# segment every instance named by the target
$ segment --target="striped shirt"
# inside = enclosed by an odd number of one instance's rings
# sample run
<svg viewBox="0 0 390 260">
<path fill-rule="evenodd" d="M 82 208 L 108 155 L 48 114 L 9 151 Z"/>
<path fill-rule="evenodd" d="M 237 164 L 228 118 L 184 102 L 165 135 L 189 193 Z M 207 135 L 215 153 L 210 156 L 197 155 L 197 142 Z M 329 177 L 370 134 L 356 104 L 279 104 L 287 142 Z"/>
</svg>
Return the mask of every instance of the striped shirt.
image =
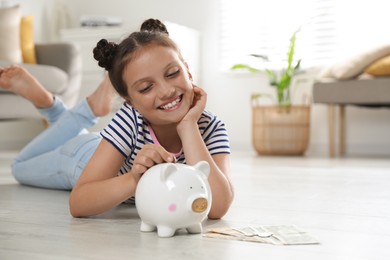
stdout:
<svg viewBox="0 0 390 260">
<path fill-rule="evenodd" d="M 125 102 L 108 125 L 101 132 L 102 137 L 108 141 L 126 158 L 118 174 L 122 174 L 129 172 L 138 153 L 145 144 L 158 144 L 158 141 L 155 137 L 153 131 L 144 117 L 136 110 L 126 103 Z M 230 146 L 227 131 L 223 122 L 209 112 L 205 110 L 198 121 L 199 130 L 208 150 L 211 155 L 219 154 L 223 153 L 230 154 Z M 186 163 L 184 152 L 175 155 L 178 163 Z"/>
</svg>

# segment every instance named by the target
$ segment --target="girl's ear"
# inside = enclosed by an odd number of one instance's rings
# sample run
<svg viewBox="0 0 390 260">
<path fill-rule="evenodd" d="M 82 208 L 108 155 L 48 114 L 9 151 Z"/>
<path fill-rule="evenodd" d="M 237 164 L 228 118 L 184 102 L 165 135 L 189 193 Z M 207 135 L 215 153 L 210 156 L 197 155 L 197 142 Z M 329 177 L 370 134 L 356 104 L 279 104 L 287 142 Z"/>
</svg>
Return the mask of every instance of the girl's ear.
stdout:
<svg viewBox="0 0 390 260">
<path fill-rule="evenodd" d="M 187 70 L 188 76 L 189 74 L 189 78 L 192 82 L 193 80 L 193 78 L 191 73 L 187 62 L 184 63 Z"/>
<path fill-rule="evenodd" d="M 188 71 L 190 81 L 192 82 L 193 80 L 192 74 Z"/>
<path fill-rule="evenodd" d="M 131 99 L 128 97 L 124 97 L 124 99 L 126 102 L 127 103 L 130 105 L 131 105 Z"/>
<path fill-rule="evenodd" d="M 132 103 L 132 101 L 130 95 L 129 96 L 128 91 L 126 96 L 121 95 L 121 96 L 127 103 L 131 105 Z"/>
</svg>

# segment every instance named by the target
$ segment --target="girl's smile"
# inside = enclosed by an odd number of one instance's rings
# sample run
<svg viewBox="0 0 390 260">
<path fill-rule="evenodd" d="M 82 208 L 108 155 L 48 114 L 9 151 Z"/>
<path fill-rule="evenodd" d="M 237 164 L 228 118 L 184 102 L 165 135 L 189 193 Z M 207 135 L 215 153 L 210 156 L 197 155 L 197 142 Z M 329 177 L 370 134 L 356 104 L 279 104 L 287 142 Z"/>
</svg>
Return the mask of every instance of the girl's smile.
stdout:
<svg viewBox="0 0 390 260">
<path fill-rule="evenodd" d="M 164 104 L 158 107 L 160 109 L 166 111 L 172 111 L 180 107 L 182 99 L 183 99 L 183 95 L 180 95 L 171 102 L 167 102 Z"/>
</svg>

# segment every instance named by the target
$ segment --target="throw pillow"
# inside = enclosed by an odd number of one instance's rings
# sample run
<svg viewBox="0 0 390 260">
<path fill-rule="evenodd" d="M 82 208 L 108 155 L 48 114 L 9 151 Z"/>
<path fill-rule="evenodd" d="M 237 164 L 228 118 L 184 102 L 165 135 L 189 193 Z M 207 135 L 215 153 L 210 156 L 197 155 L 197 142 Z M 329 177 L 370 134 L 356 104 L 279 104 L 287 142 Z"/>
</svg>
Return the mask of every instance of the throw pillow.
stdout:
<svg viewBox="0 0 390 260">
<path fill-rule="evenodd" d="M 33 22 L 34 17 L 32 16 L 23 16 L 21 20 L 20 30 L 20 34 L 21 48 L 23 60 L 24 63 L 35 64 L 37 63 L 36 59 L 35 50 L 33 30 Z"/>
<path fill-rule="evenodd" d="M 381 58 L 374 62 L 366 68 L 364 72 L 370 75 L 375 76 L 390 76 L 390 55 L 389 55 L 382 58 Z"/>
<path fill-rule="evenodd" d="M 0 60 L 8 61 L 14 63 L 22 63 L 22 58 L 20 46 L 20 26 L 21 16 L 20 5 L 15 6 L 11 7 L 0 8 Z"/>
<path fill-rule="evenodd" d="M 390 45 L 385 45 L 367 51 L 350 59 L 346 61 L 336 65 L 331 68 L 331 72 L 334 78 L 343 80 L 353 78 L 357 76 L 362 73 L 366 67 L 376 60 L 390 54 Z"/>
</svg>

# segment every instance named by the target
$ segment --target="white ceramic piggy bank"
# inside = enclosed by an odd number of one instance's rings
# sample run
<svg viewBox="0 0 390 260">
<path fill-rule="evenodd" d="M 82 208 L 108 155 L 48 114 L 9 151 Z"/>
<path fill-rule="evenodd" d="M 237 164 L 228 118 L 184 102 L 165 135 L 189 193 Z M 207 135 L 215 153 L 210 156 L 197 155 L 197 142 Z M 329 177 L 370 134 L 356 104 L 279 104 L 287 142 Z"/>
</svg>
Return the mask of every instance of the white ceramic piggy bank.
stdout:
<svg viewBox="0 0 390 260">
<path fill-rule="evenodd" d="M 207 179 L 210 172 L 209 163 L 202 161 L 193 166 L 189 166 L 184 164 L 168 163 L 159 164 L 152 167 L 145 172 L 138 183 L 135 195 L 137 210 L 142 221 L 140 230 L 146 232 L 151 232 L 157 229 L 158 236 L 163 237 L 172 237 L 177 229 L 185 228 L 188 233 L 202 233 L 202 226 L 201 222 L 206 218 L 210 210 L 211 204 L 211 190 Z"/>
</svg>

